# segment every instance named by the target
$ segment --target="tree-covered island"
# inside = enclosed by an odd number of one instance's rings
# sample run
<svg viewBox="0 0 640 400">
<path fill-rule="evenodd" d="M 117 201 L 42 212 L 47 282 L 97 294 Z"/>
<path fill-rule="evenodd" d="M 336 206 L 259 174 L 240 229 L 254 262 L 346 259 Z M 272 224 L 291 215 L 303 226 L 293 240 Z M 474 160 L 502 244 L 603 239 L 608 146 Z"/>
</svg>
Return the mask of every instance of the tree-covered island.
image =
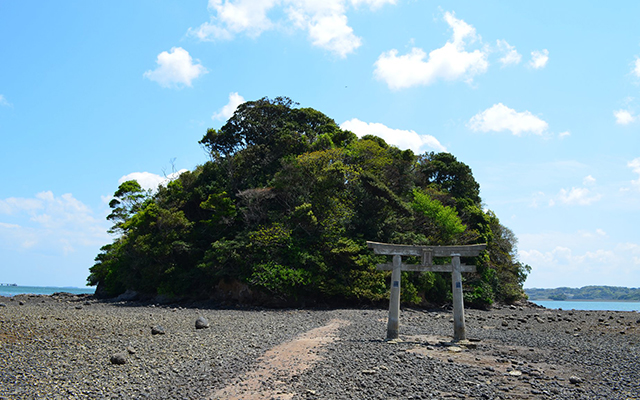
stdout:
<svg viewBox="0 0 640 400">
<path fill-rule="evenodd" d="M 483 210 L 479 187 L 469 167 L 447 152 L 418 154 L 389 145 L 378 136 L 357 137 L 354 133 L 341 129 L 331 118 L 311 108 L 300 108 L 288 98 L 278 98 L 245 102 L 219 130 L 209 129 L 200 142 L 211 160 L 148 193 L 135 181 L 122 182 L 110 203 L 113 243 L 103 246 L 89 272 L 88 283 L 96 286 L 99 296 L 116 296 L 130 289 L 148 297 L 161 295 L 171 298 L 222 299 L 271 305 L 280 304 L 300 305 L 377 303 L 388 298 L 389 272 L 378 271 L 375 265 L 386 260 L 367 248 L 366 241 L 406 244 L 438 245 L 488 243 L 484 254 L 466 261 L 477 265 L 477 273 L 464 275 L 465 304 L 483 307 L 495 301 L 513 302 L 524 298 L 522 285 L 531 267 L 518 262 L 515 235 L 490 211 Z M 450 298 L 450 277 L 443 273 L 403 273 L 401 293 L 404 304 L 444 303 Z"/>
<path fill-rule="evenodd" d="M 596 286 L 592 285 L 579 288 L 574 288 L 564 287 L 549 289 L 542 289 L 536 288 L 524 289 L 530 300 L 547 300 L 547 299 L 559 301 L 569 300 L 584 301 L 640 301 L 640 288 L 615 287 L 611 286 Z"/>
</svg>

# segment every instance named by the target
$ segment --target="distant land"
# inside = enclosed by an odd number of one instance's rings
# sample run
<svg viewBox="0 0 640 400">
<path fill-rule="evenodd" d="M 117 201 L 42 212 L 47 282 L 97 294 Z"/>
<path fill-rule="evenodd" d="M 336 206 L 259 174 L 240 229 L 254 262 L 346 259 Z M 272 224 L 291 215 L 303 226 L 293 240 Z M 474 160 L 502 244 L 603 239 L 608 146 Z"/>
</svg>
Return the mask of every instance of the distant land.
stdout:
<svg viewBox="0 0 640 400">
<path fill-rule="evenodd" d="M 553 300 L 560 301 L 564 300 L 577 301 L 640 301 L 640 288 L 633 288 L 606 286 L 587 286 L 580 288 L 575 288 L 563 287 L 551 289 L 546 289 L 532 288 L 524 289 L 530 300 Z"/>
</svg>

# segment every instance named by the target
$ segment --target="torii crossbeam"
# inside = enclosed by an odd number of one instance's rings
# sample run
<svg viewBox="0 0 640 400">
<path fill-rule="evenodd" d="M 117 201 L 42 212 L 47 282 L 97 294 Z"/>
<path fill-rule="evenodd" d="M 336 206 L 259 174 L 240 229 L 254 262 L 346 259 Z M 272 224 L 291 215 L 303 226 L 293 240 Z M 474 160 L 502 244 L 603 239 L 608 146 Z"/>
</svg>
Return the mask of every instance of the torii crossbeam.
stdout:
<svg viewBox="0 0 640 400">
<path fill-rule="evenodd" d="M 387 329 L 387 339 L 398 339 L 399 322 L 401 271 L 419 271 L 452 272 L 453 309 L 454 319 L 454 341 L 466 340 L 463 294 L 462 289 L 462 272 L 476 272 L 476 266 L 460 265 L 460 257 L 478 256 L 480 252 L 486 248 L 486 244 L 451 246 L 421 246 L 390 244 L 367 241 L 367 245 L 376 254 L 393 256 L 393 263 L 378 264 L 377 269 L 382 270 L 392 270 L 390 295 L 389 314 Z M 402 264 L 402 256 L 421 256 L 421 264 Z M 433 265 L 433 256 L 438 257 L 452 257 L 452 263 L 444 265 Z"/>
</svg>

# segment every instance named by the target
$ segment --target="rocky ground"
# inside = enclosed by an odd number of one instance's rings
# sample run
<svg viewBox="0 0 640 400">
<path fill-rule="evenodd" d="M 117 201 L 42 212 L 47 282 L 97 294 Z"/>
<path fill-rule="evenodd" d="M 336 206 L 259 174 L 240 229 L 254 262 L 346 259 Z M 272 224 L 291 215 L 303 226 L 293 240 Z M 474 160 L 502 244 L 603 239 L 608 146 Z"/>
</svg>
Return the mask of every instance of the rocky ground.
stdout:
<svg viewBox="0 0 640 400">
<path fill-rule="evenodd" d="M 276 310 L 165 306 L 152 304 L 96 301 L 90 297 L 60 294 L 51 296 L 19 296 L 0 299 L 0 399 L 444 399 L 640 399 L 640 314 L 629 312 L 573 311 L 545 310 L 528 305 L 496 308 L 489 311 L 466 310 L 467 343 L 451 343 L 453 326 L 451 310 L 402 310 L 399 341 L 385 341 L 387 310 L 370 309 L 324 310 Z"/>
</svg>

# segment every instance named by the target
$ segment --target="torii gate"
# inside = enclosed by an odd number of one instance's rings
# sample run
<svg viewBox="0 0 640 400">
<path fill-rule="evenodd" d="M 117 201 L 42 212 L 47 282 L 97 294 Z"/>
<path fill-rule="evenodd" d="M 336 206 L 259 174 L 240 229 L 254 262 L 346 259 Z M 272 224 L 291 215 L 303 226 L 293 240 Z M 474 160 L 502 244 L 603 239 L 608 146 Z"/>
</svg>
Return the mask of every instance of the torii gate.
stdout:
<svg viewBox="0 0 640 400">
<path fill-rule="evenodd" d="M 476 266 L 460 265 L 460 257 L 478 256 L 480 252 L 486 248 L 486 244 L 451 246 L 421 246 L 390 244 L 367 241 L 367 245 L 376 254 L 393 256 L 393 263 L 378 264 L 377 270 L 392 270 L 388 323 L 387 328 L 387 339 L 397 339 L 399 328 L 400 293 L 401 281 L 401 271 L 418 271 L 451 272 L 452 276 L 453 308 L 454 322 L 454 341 L 466 340 L 463 294 L 462 289 L 462 272 L 476 272 Z M 401 256 L 421 256 L 421 264 L 402 264 Z M 452 264 L 434 265 L 432 261 L 434 257 L 452 257 Z"/>
</svg>

